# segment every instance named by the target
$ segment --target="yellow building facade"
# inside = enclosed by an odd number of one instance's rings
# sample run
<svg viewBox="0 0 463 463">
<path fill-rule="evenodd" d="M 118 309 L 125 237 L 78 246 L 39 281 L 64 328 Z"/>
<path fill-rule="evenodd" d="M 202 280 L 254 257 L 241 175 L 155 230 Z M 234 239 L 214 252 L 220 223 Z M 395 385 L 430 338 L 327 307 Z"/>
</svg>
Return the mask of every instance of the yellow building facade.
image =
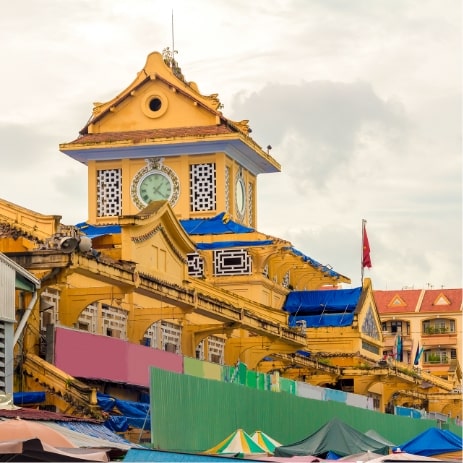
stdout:
<svg viewBox="0 0 463 463">
<path fill-rule="evenodd" d="M 218 95 L 203 96 L 195 83 L 187 82 L 170 56 L 152 52 L 132 83 L 109 102 L 94 104 L 92 116 L 75 140 L 59 145 L 62 152 L 88 167 L 88 219 L 75 227 L 61 224 L 59 216 L 46 216 L 0 200 L 0 250 L 40 279 L 41 295 L 20 344 L 18 389 L 44 387 L 54 392 L 52 401 L 56 409 L 97 414 L 96 393 L 103 381 L 77 379 L 67 371 L 65 362 L 60 364 L 60 353 L 53 350 L 57 327 L 226 365 L 245 363 L 249 369 L 278 373 L 288 378 L 374 397 L 379 411 L 384 411 L 398 392 L 408 391 L 425 401 L 430 392 L 447 396 L 462 378 L 438 376 L 410 370 L 406 365 L 382 365 L 385 339 L 371 281 L 366 278 L 347 315 L 332 306 L 329 313 L 315 311 L 310 297 L 345 297 L 341 285 L 351 280 L 298 251 L 289 241 L 260 232 L 256 223 L 258 175 L 280 171 L 280 165 L 250 137 L 248 121 L 232 122 L 222 114 Z M 127 388 L 110 386 L 119 394 L 135 400 L 135 383 Z M 288 300 L 300 294 L 302 303 L 296 310 L 289 309 Z"/>
</svg>

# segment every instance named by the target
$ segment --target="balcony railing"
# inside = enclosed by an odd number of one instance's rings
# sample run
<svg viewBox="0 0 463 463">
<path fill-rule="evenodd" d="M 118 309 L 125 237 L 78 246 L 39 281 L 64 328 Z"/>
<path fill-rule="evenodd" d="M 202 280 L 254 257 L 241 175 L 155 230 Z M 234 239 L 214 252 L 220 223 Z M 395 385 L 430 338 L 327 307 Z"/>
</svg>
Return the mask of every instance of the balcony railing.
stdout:
<svg viewBox="0 0 463 463">
<path fill-rule="evenodd" d="M 448 334 L 452 334 L 455 332 L 448 327 L 427 327 L 423 329 L 423 334 L 428 335 Z"/>
</svg>

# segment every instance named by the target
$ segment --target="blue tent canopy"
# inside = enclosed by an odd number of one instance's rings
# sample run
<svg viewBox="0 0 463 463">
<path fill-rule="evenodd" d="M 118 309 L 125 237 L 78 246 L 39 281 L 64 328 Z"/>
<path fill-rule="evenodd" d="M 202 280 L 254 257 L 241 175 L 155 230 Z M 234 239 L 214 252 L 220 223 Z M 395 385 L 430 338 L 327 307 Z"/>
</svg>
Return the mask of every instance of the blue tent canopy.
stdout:
<svg viewBox="0 0 463 463">
<path fill-rule="evenodd" d="M 463 451 L 462 438 L 448 430 L 443 430 L 436 428 L 430 428 L 406 442 L 398 447 L 403 451 L 411 454 L 425 456 L 431 456 L 446 453 Z"/>
</svg>

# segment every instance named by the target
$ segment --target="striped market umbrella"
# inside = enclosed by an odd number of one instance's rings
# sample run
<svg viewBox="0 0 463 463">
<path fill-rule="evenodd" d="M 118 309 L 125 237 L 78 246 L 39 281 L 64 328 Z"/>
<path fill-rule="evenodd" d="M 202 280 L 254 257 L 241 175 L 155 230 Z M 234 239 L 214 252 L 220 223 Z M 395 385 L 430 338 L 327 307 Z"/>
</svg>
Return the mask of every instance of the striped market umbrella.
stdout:
<svg viewBox="0 0 463 463">
<path fill-rule="evenodd" d="M 256 430 L 251 436 L 252 439 L 260 446 L 265 449 L 269 453 L 273 454 L 276 447 L 283 445 L 262 431 Z"/>
<path fill-rule="evenodd" d="M 254 441 L 249 434 L 248 434 L 242 429 L 238 429 L 218 444 L 203 453 L 210 454 L 232 454 L 237 456 L 241 456 L 253 454 L 262 454 L 267 455 L 267 450 Z"/>
</svg>

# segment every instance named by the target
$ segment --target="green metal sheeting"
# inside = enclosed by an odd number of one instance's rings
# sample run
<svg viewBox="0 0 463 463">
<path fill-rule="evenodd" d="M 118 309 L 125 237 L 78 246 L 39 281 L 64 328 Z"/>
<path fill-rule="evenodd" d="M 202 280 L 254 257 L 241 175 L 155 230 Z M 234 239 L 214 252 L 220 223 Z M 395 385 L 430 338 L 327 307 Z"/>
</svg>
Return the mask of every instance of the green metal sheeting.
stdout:
<svg viewBox="0 0 463 463">
<path fill-rule="evenodd" d="M 215 445 L 237 429 L 241 428 L 250 434 L 259 429 L 285 445 L 304 439 L 332 419 L 336 417 L 360 431 L 365 432 L 372 429 L 391 441 L 401 443 L 436 425 L 436 421 L 395 416 L 363 409 L 332 401 L 321 401 L 303 398 L 284 392 L 275 392 L 255 389 L 237 384 L 232 384 L 217 380 L 213 380 L 151 368 L 151 379 L 152 442 L 154 448 L 175 451 L 203 451 Z"/>
</svg>

